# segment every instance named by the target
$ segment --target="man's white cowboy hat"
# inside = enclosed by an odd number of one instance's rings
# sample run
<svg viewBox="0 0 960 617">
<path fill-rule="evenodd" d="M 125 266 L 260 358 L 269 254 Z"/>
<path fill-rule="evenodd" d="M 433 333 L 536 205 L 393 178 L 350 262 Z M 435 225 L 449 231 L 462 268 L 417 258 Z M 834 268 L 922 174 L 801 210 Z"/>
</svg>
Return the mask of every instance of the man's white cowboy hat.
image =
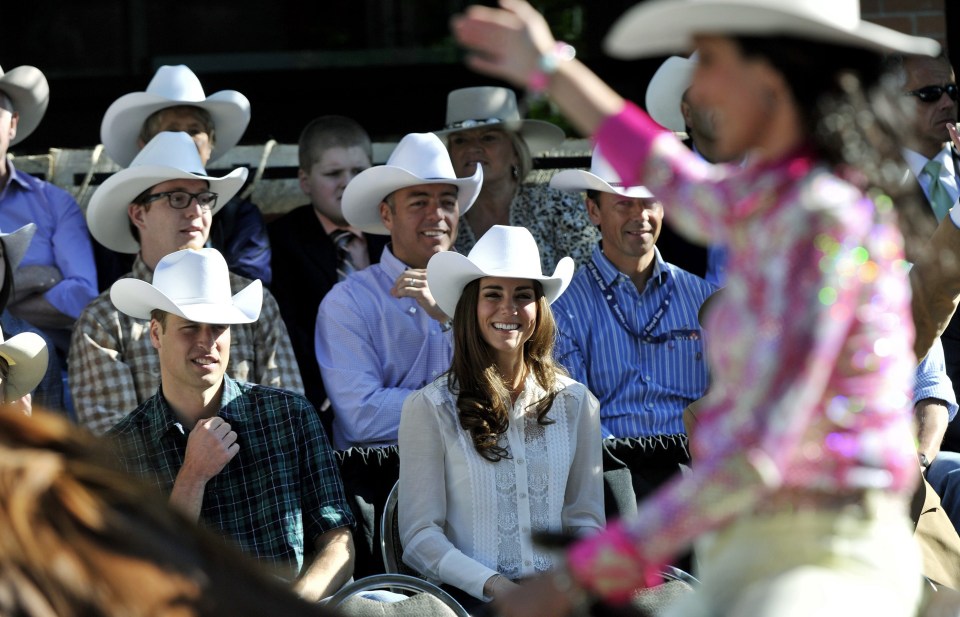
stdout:
<svg viewBox="0 0 960 617">
<path fill-rule="evenodd" d="M 42 337 L 33 332 L 24 332 L 5 340 L 0 330 L 0 355 L 7 363 L 9 368 L 7 376 L 3 383 L 3 404 L 15 401 L 34 390 L 43 378 L 48 367 L 48 350 L 45 342 Z"/>
<path fill-rule="evenodd" d="M 105 247 L 121 253 L 137 253 L 141 247 L 131 231 L 127 211 L 128 205 L 142 192 L 157 184 L 175 179 L 204 180 L 209 183 L 209 190 L 218 194 L 216 206 L 211 210 L 214 214 L 240 190 L 246 180 L 248 172 L 247 168 L 236 168 L 223 178 L 208 176 L 202 164 L 195 142 L 185 132 L 159 132 L 136 156 L 130 166 L 111 175 L 98 187 L 91 197 L 86 214 L 88 227 L 92 236 Z"/>
<path fill-rule="evenodd" d="M 631 198 L 652 198 L 653 194 L 645 186 L 625 186 L 616 172 L 601 154 L 596 146 L 592 154 L 590 171 L 586 171 L 575 169 L 561 171 L 554 175 L 549 182 L 551 188 L 567 191 L 578 191 L 593 190 L 610 193 L 614 193 Z"/>
<path fill-rule="evenodd" d="M 456 89 L 448 93 L 445 128 L 434 132 L 445 141 L 450 134 L 455 132 L 483 127 L 500 127 L 518 132 L 527 144 L 532 155 L 555 148 L 564 142 L 565 134 L 561 128 L 549 122 L 531 119 L 523 119 L 520 114 L 515 93 L 509 88 L 486 86 Z"/>
<path fill-rule="evenodd" d="M 389 231 L 381 221 L 379 205 L 386 196 L 399 189 L 422 184 L 451 184 L 458 187 L 459 215 L 463 216 L 473 204 L 479 194 L 482 183 L 482 167 L 478 165 L 474 175 L 468 178 L 457 178 L 447 151 L 438 137 L 432 133 L 410 133 L 403 137 L 391 154 L 386 164 L 366 169 L 351 180 L 344 190 L 341 200 L 344 218 L 353 226 L 367 233 L 389 235 Z"/>
<path fill-rule="evenodd" d="M 687 58 L 680 56 L 672 56 L 663 62 L 649 81 L 645 96 L 646 111 L 655 122 L 676 133 L 685 132 L 687 126 L 681 111 L 681 103 L 684 94 L 691 84 L 694 69 L 696 65 L 696 53 Z"/>
<path fill-rule="evenodd" d="M 250 103 L 246 96 L 234 90 L 222 90 L 207 97 L 197 76 L 186 65 L 160 66 L 145 91 L 125 94 L 111 104 L 103 117 L 100 134 L 105 151 L 115 162 L 124 167 L 130 165 L 138 151 L 138 140 L 144 121 L 155 112 L 165 108 L 183 105 L 199 107 L 210 113 L 215 129 L 214 147 L 208 162 L 216 160 L 239 142 L 250 121 Z"/>
<path fill-rule="evenodd" d="M 430 258 L 427 267 L 428 286 L 438 305 L 448 315 L 453 315 L 464 288 L 471 281 L 484 277 L 501 277 L 536 280 L 541 282 L 547 302 L 552 303 L 565 291 L 574 273 L 574 260 L 568 256 L 560 260 L 551 276 L 542 275 L 540 256 L 536 241 L 527 228 L 514 226 L 493 225 L 477 242 L 466 256 L 453 251 L 438 252 Z"/>
<path fill-rule="evenodd" d="M 36 223 L 28 223 L 15 231 L 7 233 L 0 233 L 0 243 L 2 243 L 4 255 L 6 255 L 12 270 L 16 270 L 22 260 L 37 229 Z"/>
<path fill-rule="evenodd" d="M 136 319 L 150 319 L 151 310 L 159 309 L 197 323 L 225 325 L 251 323 L 259 318 L 263 296 L 261 280 L 255 280 L 232 296 L 228 266 L 221 253 L 213 248 L 185 249 L 168 254 L 158 262 L 151 283 L 134 278 L 121 278 L 110 287 L 110 299 L 118 310 Z"/>
<path fill-rule="evenodd" d="M 48 83 L 43 73 L 34 66 L 24 65 L 15 68 L 5 73 L 0 67 L 0 91 L 8 97 L 19 117 L 16 136 L 10 141 L 10 145 L 14 145 L 22 141 L 32 133 L 39 125 L 46 111 L 49 101 L 49 88 Z"/>
<path fill-rule="evenodd" d="M 688 52 L 693 46 L 693 34 L 708 34 L 763 36 L 788 36 L 884 52 L 890 51 L 935 56 L 940 52 L 940 44 L 931 39 L 912 36 L 861 20 L 859 0 L 647 0 L 627 10 L 614 24 L 604 40 L 604 49 L 610 56 L 627 59 Z"/>
</svg>

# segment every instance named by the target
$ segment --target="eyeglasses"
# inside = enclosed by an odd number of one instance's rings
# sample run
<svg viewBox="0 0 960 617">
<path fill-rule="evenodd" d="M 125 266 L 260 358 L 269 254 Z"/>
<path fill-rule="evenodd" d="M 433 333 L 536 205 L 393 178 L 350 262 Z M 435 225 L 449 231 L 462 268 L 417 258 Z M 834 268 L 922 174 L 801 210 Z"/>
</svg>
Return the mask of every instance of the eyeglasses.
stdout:
<svg viewBox="0 0 960 617">
<path fill-rule="evenodd" d="M 943 86 L 937 85 L 930 85 L 905 93 L 909 95 L 917 97 L 921 102 L 928 103 L 933 103 L 939 100 L 945 92 L 953 102 L 958 101 L 958 86 L 955 84 L 947 84 Z"/>
<path fill-rule="evenodd" d="M 210 210 L 215 207 L 218 197 L 218 193 L 212 192 L 191 193 L 178 190 L 158 193 L 149 196 L 144 200 L 144 204 L 150 203 L 165 198 L 167 199 L 170 207 L 176 209 L 184 209 L 188 207 L 194 199 L 202 209 Z"/>
<path fill-rule="evenodd" d="M 486 119 L 469 119 L 448 124 L 445 128 L 445 130 L 474 128 L 494 124 L 498 124 L 502 122 L 500 118 L 490 118 Z"/>
</svg>

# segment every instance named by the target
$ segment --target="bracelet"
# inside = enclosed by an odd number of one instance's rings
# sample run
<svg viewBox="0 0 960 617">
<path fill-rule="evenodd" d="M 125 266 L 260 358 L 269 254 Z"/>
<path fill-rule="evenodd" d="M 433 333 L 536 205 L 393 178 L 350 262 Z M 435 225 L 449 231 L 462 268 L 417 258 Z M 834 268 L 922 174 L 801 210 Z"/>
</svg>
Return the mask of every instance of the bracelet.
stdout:
<svg viewBox="0 0 960 617">
<path fill-rule="evenodd" d="M 528 79 L 527 90 L 534 94 L 539 94 L 544 92 L 548 88 L 550 76 L 555 73 L 562 62 L 573 60 L 576 55 L 576 51 L 574 47 L 562 41 L 557 41 L 551 51 L 546 54 L 540 56 L 537 70 L 532 73 Z"/>
</svg>

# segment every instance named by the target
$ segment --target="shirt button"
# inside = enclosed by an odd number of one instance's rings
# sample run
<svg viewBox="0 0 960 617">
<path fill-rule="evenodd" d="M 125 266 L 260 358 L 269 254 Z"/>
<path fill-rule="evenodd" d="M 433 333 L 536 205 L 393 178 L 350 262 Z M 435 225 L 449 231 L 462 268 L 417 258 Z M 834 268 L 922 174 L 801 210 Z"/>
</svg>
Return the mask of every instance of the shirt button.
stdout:
<svg viewBox="0 0 960 617">
<path fill-rule="evenodd" d="M 519 496 L 520 499 L 526 499 L 527 496 L 526 493 L 520 493 Z"/>
<path fill-rule="evenodd" d="M 647 409 L 653 409 L 653 404 L 651 403 L 647 403 L 646 405 Z"/>
<path fill-rule="evenodd" d="M 526 534 L 527 533 L 529 533 L 529 527 L 524 526 L 523 528 L 522 526 L 522 532 Z"/>
<path fill-rule="evenodd" d="M 518 460 L 517 458 L 517 463 L 521 465 L 525 463 L 524 459 L 523 458 L 519 458 Z"/>
<path fill-rule="evenodd" d="M 528 560 L 526 560 L 525 562 L 524 560 L 524 565 L 528 567 L 532 566 L 532 562 Z"/>
<path fill-rule="evenodd" d="M 416 312 L 416 307 L 410 307 L 409 309 L 408 307 L 408 312 L 411 314 L 415 314 Z"/>
<path fill-rule="evenodd" d="M 649 381 L 651 380 L 651 376 L 649 375 L 645 375 L 644 378 L 645 380 Z"/>
</svg>

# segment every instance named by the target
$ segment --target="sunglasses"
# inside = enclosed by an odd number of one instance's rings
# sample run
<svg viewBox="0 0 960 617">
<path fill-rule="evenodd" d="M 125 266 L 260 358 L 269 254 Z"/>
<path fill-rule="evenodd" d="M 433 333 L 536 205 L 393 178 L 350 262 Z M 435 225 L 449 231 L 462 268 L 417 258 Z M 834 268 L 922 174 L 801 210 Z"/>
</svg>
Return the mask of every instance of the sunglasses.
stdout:
<svg viewBox="0 0 960 617">
<path fill-rule="evenodd" d="M 945 92 L 955 103 L 958 99 L 958 86 L 955 84 L 947 84 L 943 86 L 937 85 L 926 86 L 906 93 L 908 95 L 917 97 L 921 102 L 928 103 L 933 103 L 939 100 Z"/>
</svg>

